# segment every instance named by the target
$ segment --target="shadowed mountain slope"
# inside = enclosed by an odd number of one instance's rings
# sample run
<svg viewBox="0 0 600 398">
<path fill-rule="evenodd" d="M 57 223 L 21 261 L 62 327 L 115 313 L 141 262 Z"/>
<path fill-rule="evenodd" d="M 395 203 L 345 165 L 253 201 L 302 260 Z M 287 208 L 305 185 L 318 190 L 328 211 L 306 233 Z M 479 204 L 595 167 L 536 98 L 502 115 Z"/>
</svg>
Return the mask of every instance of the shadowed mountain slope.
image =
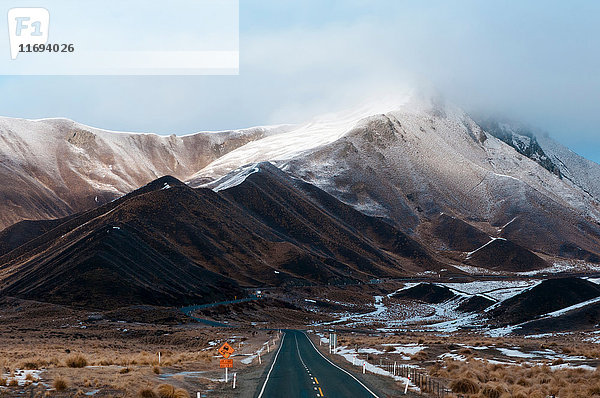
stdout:
<svg viewBox="0 0 600 398">
<path fill-rule="evenodd" d="M 403 276 L 429 268 L 438 269 L 442 266 L 421 246 L 382 220 L 363 215 L 320 190 L 294 180 L 270 164 L 260 164 L 246 178 L 230 177 L 238 183 L 218 192 L 206 188 L 194 189 L 171 177 L 164 177 L 111 203 L 57 222 L 51 230 L 33 229 L 27 234 L 34 238 L 0 257 L 0 294 L 59 303 L 104 308 L 136 304 L 172 305 L 216 301 L 242 295 L 241 287 L 275 286 L 289 284 L 338 283 L 365 281 L 374 278 Z M 13 238 L 9 232 L 27 229 L 28 225 L 6 231 L 5 241 L 27 240 L 24 236 Z"/>
<path fill-rule="evenodd" d="M 522 272 L 540 269 L 550 266 L 548 263 L 530 251 L 508 240 L 501 238 L 492 240 L 488 243 L 474 251 L 469 253 L 465 262 L 470 265 L 472 265 L 487 269 L 518 272 Z"/>
<path fill-rule="evenodd" d="M 447 287 L 429 283 L 421 283 L 417 285 L 400 291 L 394 294 L 392 297 L 402 299 L 416 300 L 432 304 L 438 304 L 453 298 L 457 296 Z"/>
<path fill-rule="evenodd" d="M 496 307 L 492 309 L 488 312 L 490 319 L 501 324 L 517 324 L 522 322 L 529 321 L 539 316 L 571 306 L 591 299 L 600 296 L 600 285 L 578 278 L 547 279 L 535 287 L 526 290 L 521 293 L 502 302 Z"/>
</svg>

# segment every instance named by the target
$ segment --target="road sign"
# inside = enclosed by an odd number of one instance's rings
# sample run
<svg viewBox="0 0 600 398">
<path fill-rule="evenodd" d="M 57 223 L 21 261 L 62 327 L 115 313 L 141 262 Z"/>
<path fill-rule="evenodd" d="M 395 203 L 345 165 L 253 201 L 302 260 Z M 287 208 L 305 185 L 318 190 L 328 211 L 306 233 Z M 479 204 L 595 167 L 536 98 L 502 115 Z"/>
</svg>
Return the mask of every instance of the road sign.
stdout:
<svg viewBox="0 0 600 398">
<path fill-rule="evenodd" d="M 233 359 L 221 359 L 220 362 L 220 368 L 232 368 L 233 366 Z"/>
<path fill-rule="evenodd" d="M 234 349 L 229 343 L 225 342 L 218 350 L 219 354 L 221 354 L 226 359 L 230 357 L 231 355 L 235 350 Z"/>
</svg>

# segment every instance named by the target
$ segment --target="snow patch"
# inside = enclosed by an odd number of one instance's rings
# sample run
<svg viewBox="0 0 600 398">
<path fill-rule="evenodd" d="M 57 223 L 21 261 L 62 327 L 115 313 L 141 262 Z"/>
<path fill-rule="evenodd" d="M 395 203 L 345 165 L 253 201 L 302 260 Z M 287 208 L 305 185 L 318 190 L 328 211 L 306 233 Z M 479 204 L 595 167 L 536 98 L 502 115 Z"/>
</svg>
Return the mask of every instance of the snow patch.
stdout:
<svg viewBox="0 0 600 398">
<path fill-rule="evenodd" d="M 202 187 L 210 187 L 216 192 L 237 186 L 244 182 L 247 177 L 259 171 L 258 164 L 253 164 L 251 165 L 243 166 L 224 176 L 215 181 L 205 185 Z"/>
</svg>

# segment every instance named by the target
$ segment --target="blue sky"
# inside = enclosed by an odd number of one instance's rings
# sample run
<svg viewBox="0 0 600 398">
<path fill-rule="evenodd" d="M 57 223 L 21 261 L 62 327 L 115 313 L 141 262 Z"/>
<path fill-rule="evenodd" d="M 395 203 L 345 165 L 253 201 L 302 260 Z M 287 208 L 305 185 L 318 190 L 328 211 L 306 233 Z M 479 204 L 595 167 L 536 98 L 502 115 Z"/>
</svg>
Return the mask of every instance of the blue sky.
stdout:
<svg viewBox="0 0 600 398">
<path fill-rule="evenodd" d="M 600 13 L 600 1 L 495 1 L 309 0 L 240 0 L 240 76 L 156 77 L 0 77 L 0 115 L 33 118 L 63 116 L 94 126 L 115 130 L 186 134 L 194 131 L 236 128 L 272 123 L 299 122 L 317 114 L 343 109 L 382 95 L 389 96 L 413 86 L 433 87 L 447 98 L 471 112 L 487 112 L 505 115 L 541 128 L 560 142 L 590 159 L 600 163 L 600 29 L 597 18 Z"/>
</svg>

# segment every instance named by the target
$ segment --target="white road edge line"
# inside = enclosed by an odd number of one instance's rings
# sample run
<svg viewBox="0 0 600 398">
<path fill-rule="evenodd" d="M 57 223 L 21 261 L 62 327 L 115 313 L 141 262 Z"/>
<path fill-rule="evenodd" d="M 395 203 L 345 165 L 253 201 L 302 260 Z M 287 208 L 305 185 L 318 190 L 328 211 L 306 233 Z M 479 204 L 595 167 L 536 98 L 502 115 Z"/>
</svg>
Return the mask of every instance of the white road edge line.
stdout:
<svg viewBox="0 0 600 398">
<path fill-rule="evenodd" d="M 376 398 L 381 398 L 377 395 L 353 375 L 344 369 L 333 363 L 318 350 L 312 341 L 307 335 L 305 332 L 302 332 L 311 344 L 315 350 L 322 357 L 333 366 L 347 374 L 351 377 L 356 381 L 371 394 Z"/>
<path fill-rule="evenodd" d="M 266 377 L 265 381 L 259 394 L 257 398 L 261 398 L 263 394 L 265 389 L 271 373 L 277 360 L 279 353 L 283 345 L 283 342 L 285 338 L 286 334 L 285 332 L 280 342 L 280 346 L 276 354 L 270 369 Z"/>
<path fill-rule="evenodd" d="M 301 356 L 299 349 L 298 340 L 297 342 L 297 337 L 298 336 L 294 335 L 296 343 L 297 348 L 297 352 L 300 360 L 303 366 L 305 367 L 309 374 L 310 374 L 310 372 L 308 368 L 304 362 Z"/>
</svg>

